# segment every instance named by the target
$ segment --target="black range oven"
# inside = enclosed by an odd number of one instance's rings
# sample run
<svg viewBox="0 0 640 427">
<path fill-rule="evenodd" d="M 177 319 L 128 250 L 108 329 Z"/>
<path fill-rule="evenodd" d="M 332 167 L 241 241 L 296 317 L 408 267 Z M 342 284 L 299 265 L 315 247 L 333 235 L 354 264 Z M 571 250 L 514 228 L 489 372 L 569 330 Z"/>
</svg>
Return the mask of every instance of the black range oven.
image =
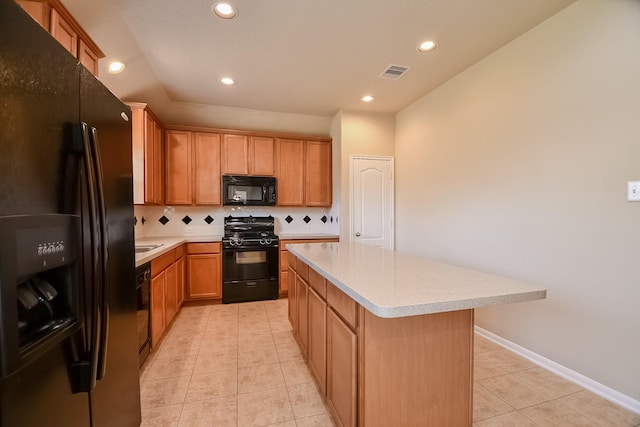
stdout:
<svg viewBox="0 0 640 427">
<path fill-rule="evenodd" d="M 274 299 L 278 299 L 278 288 L 279 258 L 278 238 L 274 233 L 274 217 L 229 217 L 225 218 L 224 235 L 222 242 L 222 303 L 228 303 Z"/>
</svg>

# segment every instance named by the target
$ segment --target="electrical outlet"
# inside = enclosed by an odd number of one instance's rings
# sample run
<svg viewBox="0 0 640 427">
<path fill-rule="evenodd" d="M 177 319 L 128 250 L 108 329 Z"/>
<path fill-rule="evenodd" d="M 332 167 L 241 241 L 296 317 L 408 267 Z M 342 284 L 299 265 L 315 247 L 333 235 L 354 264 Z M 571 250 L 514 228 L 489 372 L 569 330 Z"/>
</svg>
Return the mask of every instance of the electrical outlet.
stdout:
<svg viewBox="0 0 640 427">
<path fill-rule="evenodd" d="M 640 181 L 629 181 L 628 183 L 627 181 L 628 189 L 627 201 L 640 201 Z"/>
<path fill-rule="evenodd" d="M 194 231 L 193 227 L 189 226 L 185 226 L 185 234 L 193 234 L 194 232 Z"/>
</svg>

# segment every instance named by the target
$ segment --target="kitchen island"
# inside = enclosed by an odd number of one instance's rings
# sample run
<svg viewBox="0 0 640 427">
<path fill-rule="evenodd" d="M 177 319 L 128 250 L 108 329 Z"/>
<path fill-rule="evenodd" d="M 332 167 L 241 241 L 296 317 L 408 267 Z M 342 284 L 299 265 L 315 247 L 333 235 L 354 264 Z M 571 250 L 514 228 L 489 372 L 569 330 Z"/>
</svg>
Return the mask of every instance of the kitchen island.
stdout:
<svg viewBox="0 0 640 427">
<path fill-rule="evenodd" d="M 546 297 L 546 290 L 538 286 L 447 264 L 426 258 L 358 244 L 342 243 L 286 245 L 290 255 L 289 292 L 289 314 L 296 338 L 337 424 L 347 426 L 472 426 L 473 367 L 473 311 L 475 307 L 538 300 Z"/>
</svg>

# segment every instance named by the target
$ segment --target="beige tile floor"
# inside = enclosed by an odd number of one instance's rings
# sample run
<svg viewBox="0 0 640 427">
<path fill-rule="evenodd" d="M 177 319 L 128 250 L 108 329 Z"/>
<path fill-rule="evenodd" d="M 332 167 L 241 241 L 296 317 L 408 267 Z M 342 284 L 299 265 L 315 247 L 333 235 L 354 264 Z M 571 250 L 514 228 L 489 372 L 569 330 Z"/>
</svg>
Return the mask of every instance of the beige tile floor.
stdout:
<svg viewBox="0 0 640 427">
<path fill-rule="evenodd" d="M 142 426 L 167 427 L 281 426 L 286 427 L 331 427 L 333 423 L 295 343 L 287 317 L 287 300 L 226 305 L 214 305 L 183 308 L 158 350 L 153 353 L 143 367 L 141 378 Z M 613 404 L 541 368 L 476 334 L 474 378 L 474 427 L 529 426 L 598 426 L 603 427 L 640 426 L 640 417 Z"/>
</svg>

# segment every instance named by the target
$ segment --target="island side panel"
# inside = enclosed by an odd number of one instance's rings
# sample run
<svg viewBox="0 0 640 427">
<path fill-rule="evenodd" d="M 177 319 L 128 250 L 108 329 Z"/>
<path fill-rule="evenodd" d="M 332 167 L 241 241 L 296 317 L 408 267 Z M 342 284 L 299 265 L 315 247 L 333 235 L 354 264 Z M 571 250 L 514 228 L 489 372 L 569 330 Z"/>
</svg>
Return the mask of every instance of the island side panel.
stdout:
<svg viewBox="0 0 640 427">
<path fill-rule="evenodd" d="M 362 322 L 359 326 L 360 341 L 359 350 L 359 425 L 368 427 L 405 426 L 471 426 L 473 410 L 472 404 L 473 362 L 473 309 L 399 318 L 379 318 L 361 307 L 360 312 Z"/>
</svg>

